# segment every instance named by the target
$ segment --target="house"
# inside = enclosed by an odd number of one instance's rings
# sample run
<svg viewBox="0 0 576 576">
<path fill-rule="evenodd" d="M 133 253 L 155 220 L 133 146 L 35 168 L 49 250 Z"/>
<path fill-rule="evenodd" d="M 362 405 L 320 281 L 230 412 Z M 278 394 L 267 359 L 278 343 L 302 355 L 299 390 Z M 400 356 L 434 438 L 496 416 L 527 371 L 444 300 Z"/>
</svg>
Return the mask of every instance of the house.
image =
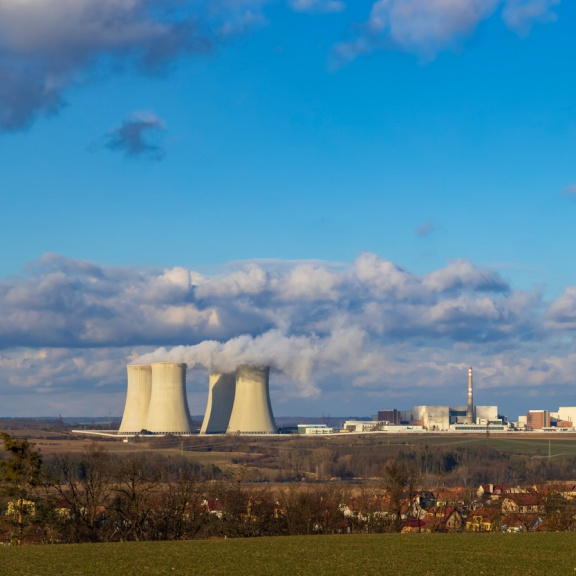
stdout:
<svg viewBox="0 0 576 576">
<path fill-rule="evenodd" d="M 495 499 L 502 498 L 509 494 L 513 491 L 511 487 L 507 485 L 503 484 L 504 485 L 495 485 L 493 486 L 492 495 L 492 499 Z"/>
<path fill-rule="evenodd" d="M 462 513 L 456 508 L 452 506 L 440 506 L 428 510 L 428 514 L 426 520 L 430 527 L 431 531 L 444 532 L 459 532 L 463 530 L 464 526 L 464 519 Z"/>
<path fill-rule="evenodd" d="M 431 530 L 430 526 L 425 520 L 415 519 L 410 519 L 405 522 L 403 529 L 402 527 L 401 533 L 411 533 L 430 532 Z"/>
<path fill-rule="evenodd" d="M 494 485 L 486 483 L 487 484 L 481 484 L 476 493 L 478 498 L 489 498 L 491 497 Z"/>
<path fill-rule="evenodd" d="M 470 512 L 466 520 L 466 531 L 479 532 L 488 532 L 496 530 L 500 524 L 500 518 L 501 514 L 499 509 L 495 508 L 482 507 Z"/>
<path fill-rule="evenodd" d="M 436 506 L 440 507 L 453 506 L 463 506 L 465 503 L 465 492 L 466 492 L 464 488 L 453 488 L 451 489 L 443 489 L 437 493 Z"/>
<path fill-rule="evenodd" d="M 533 493 L 521 493 L 517 494 L 509 494 L 502 499 L 502 512 L 508 514 L 512 513 L 519 514 L 539 514 L 544 512 L 544 502 L 541 496 Z"/>
<path fill-rule="evenodd" d="M 503 517 L 501 523 L 501 531 L 511 533 L 527 531 L 533 531 L 538 529 L 542 523 L 541 519 L 538 515 L 532 514 L 519 515 L 515 514 L 511 514 Z"/>
</svg>

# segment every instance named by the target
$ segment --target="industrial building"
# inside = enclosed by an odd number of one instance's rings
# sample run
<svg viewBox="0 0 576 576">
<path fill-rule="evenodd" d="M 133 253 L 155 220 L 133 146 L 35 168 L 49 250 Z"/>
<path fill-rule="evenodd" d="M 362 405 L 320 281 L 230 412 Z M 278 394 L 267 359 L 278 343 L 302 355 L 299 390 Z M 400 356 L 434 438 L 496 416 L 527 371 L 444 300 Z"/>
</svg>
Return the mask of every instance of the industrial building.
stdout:
<svg viewBox="0 0 576 576">
<path fill-rule="evenodd" d="M 207 407 L 200 434 L 272 434 L 277 432 L 271 405 L 269 390 L 269 367 L 262 367 L 243 365 L 237 368 L 235 374 L 224 374 L 216 372 L 211 373 L 209 379 L 209 393 Z"/>
<path fill-rule="evenodd" d="M 550 413 L 545 410 L 530 410 L 526 416 L 526 427 L 533 430 L 538 429 L 549 428 L 551 424 L 550 419 Z"/>
<path fill-rule="evenodd" d="M 236 369 L 236 384 L 234 400 L 226 433 L 231 434 L 272 434 L 277 433 L 277 428 L 275 423 L 270 400 L 269 389 L 269 366 L 263 367 L 243 365 Z"/>
<path fill-rule="evenodd" d="M 332 434 L 335 430 L 331 427 L 329 427 L 325 424 L 297 424 L 297 433 L 300 435 L 319 435 Z"/>
<path fill-rule="evenodd" d="M 481 425 L 481 426 L 502 424 L 502 419 L 498 416 L 498 406 L 474 406 L 472 422 L 469 421 L 469 406 L 430 405 L 418 405 L 412 407 L 412 411 L 405 413 L 407 419 L 402 422 L 426 427 L 430 431 L 445 431 L 456 425 L 466 425 L 470 426 Z"/>
<path fill-rule="evenodd" d="M 127 394 L 124 412 L 120 427 L 119 432 L 123 434 L 137 434 L 146 427 L 146 420 L 150 403 L 151 390 L 152 386 L 152 374 L 150 365 L 127 365 Z"/>
<path fill-rule="evenodd" d="M 399 425 L 401 422 L 401 417 L 400 412 L 396 409 L 387 409 L 378 411 L 376 418 L 373 419 L 380 422 L 386 421 L 394 425 Z"/>
<path fill-rule="evenodd" d="M 470 366 L 468 370 L 467 393 L 467 406 L 435 405 L 414 405 L 411 411 L 400 411 L 396 409 L 382 410 L 378 412 L 378 422 L 383 423 L 409 425 L 417 427 L 423 427 L 429 431 L 445 431 L 457 429 L 463 431 L 481 430 L 485 426 L 504 427 L 502 419 L 498 414 L 498 406 L 474 406 L 473 397 L 473 370 Z"/>
<path fill-rule="evenodd" d="M 557 426 L 573 427 L 576 422 L 576 407 L 560 407 L 556 413 L 550 413 L 551 418 L 555 418 L 557 421 Z"/>
<path fill-rule="evenodd" d="M 410 433 L 425 432 L 425 428 L 423 426 L 415 425 L 406 425 L 402 424 L 396 425 L 392 424 L 387 421 L 346 420 L 343 424 L 341 432 L 376 432 L 399 433 Z"/>
<path fill-rule="evenodd" d="M 152 363 L 151 367 L 152 373 L 152 387 L 148 412 L 145 429 L 150 433 L 161 434 L 189 434 L 192 430 L 191 421 L 186 392 L 186 364 L 180 363 Z"/>
<path fill-rule="evenodd" d="M 178 363 L 153 363 L 149 365 L 127 365 L 127 394 L 125 408 L 119 432 L 129 435 L 145 432 L 156 434 L 191 434 L 191 421 L 186 394 L 186 365 Z"/>
<path fill-rule="evenodd" d="M 142 433 L 157 434 L 192 434 L 192 427 L 186 392 L 186 364 L 176 363 L 153 363 L 149 365 L 127 365 L 127 397 L 119 434 L 128 436 Z M 269 367 L 238 366 L 235 374 L 212 372 L 209 376 L 208 404 L 200 432 L 204 434 L 272 434 L 277 432 L 269 396 Z"/>
<path fill-rule="evenodd" d="M 186 365 L 181 363 L 158 362 L 147 365 L 128 365 L 126 402 L 122 420 L 117 435 L 128 436 L 142 434 L 172 434 L 185 435 L 193 432 L 186 394 Z M 266 366 L 240 365 L 233 373 L 211 372 L 208 379 L 208 398 L 206 410 L 200 430 L 200 434 L 276 434 L 277 430 L 270 399 L 269 386 L 270 369 Z M 384 409 L 371 419 L 346 420 L 341 432 L 381 432 L 394 433 L 435 432 L 503 432 L 509 429 L 507 420 L 499 415 L 497 406 L 474 406 L 472 368 L 468 368 L 468 405 L 414 405 L 411 410 Z M 576 407 L 560 407 L 556 413 L 543 410 L 530 410 L 525 416 L 521 416 L 512 428 L 530 430 L 575 431 Z M 333 433 L 334 429 L 322 424 L 297 425 L 298 434 L 321 435 Z"/>
<path fill-rule="evenodd" d="M 209 376 L 209 388 L 208 401 L 206 411 L 200 431 L 200 434 L 221 434 L 226 433 L 230 419 L 234 403 L 236 388 L 236 377 L 234 373 L 229 374 L 225 374 L 218 372 L 211 372 Z"/>
</svg>

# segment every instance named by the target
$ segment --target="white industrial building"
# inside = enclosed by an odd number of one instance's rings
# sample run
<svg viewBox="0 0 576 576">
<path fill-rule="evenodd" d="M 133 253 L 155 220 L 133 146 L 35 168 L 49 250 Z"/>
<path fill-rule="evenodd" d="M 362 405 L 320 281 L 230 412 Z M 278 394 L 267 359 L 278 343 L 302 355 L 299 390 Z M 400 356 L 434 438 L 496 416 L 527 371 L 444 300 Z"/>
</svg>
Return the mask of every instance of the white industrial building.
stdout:
<svg viewBox="0 0 576 576">
<path fill-rule="evenodd" d="M 149 433 L 164 434 L 190 434 L 192 430 L 186 391 L 186 364 L 180 363 L 152 363 L 151 367 L 152 375 L 152 387 L 149 406 L 145 428 Z"/>
<path fill-rule="evenodd" d="M 191 422 L 186 393 L 186 365 L 178 363 L 153 363 L 149 365 L 127 365 L 127 394 L 125 408 L 120 428 L 118 433 L 129 435 L 145 432 L 157 434 L 191 434 Z"/>
<path fill-rule="evenodd" d="M 332 434 L 335 430 L 331 427 L 329 427 L 325 424 L 298 424 L 297 427 L 299 435 L 319 435 Z"/>
<path fill-rule="evenodd" d="M 127 365 L 127 392 L 125 408 L 119 431 L 120 435 L 128 436 L 142 433 L 161 434 L 192 434 L 191 420 L 186 393 L 186 363 L 159 363 L 147 365 Z M 269 368 L 242 365 L 232 374 L 213 372 L 209 375 L 209 388 L 207 408 L 200 432 L 204 434 L 230 433 L 235 434 L 272 434 L 277 432 L 269 395 Z"/>
<path fill-rule="evenodd" d="M 269 390 L 269 374 L 270 370 L 268 366 L 264 367 L 242 365 L 236 369 L 236 384 L 234 401 L 227 429 L 227 434 L 272 434 L 277 432 L 271 405 Z"/>
<path fill-rule="evenodd" d="M 150 365 L 127 365 L 127 394 L 124 412 L 119 432 L 123 434 L 136 434 L 143 430 L 146 426 L 146 421 L 150 400 L 152 384 L 152 374 Z"/>
<path fill-rule="evenodd" d="M 576 426 L 576 407 L 559 407 L 558 412 L 552 413 L 551 411 L 550 415 L 558 420 L 572 423 Z"/>
<path fill-rule="evenodd" d="M 449 430 L 452 425 L 463 425 L 468 423 L 468 406 L 428 405 L 421 405 L 412 407 L 411 418 L 412 423 L 421 425 L 425 427 L 430 431 L 442 431 Z M 485 425 L 489 423 L 495 424 L 501 423 L 498 417 L 498 406 L 475 406 L 473 409 L 473 420 L 471 425 Z"/>
<path fill-rule="evenodd" d="M 234 403 L 236 388 L 236 377 L 234 373 L 229 373 L 211 372 L 209 376 L 209 390 L 207 407 L 203 422 L 200 430 L 200 434 L 222 434 L 226 433 L 229 423 Z"/>
<path fill-rule="evenodd" d="M 504 425 L 500 420 L 494 423 L 480 424 L 457 424 L 451 425 L 450 430 L 459 433 L 483 433 L 506 432 L 510 429 L 508 427 L 505 423 Z"/>
<path fill-rule="evenodd" d="M 425 431 L 422 426 L 414 425 L 395 425 L 385 421 L 348 420 L 344 422 L 342 432 L 376 432 L 399 433 L 416 433 Z"/>
</svg>

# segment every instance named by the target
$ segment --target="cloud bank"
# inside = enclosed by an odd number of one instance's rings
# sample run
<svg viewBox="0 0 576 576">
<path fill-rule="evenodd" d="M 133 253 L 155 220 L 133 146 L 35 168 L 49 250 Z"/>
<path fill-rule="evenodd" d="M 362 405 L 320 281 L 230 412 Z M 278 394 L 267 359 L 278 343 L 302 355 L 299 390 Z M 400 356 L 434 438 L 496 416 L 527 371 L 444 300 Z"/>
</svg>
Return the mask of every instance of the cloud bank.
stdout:
<svg viewBox="0 0 576 576">
<path fill-rule="evenodd" d="M 467 365 L 474 365 L 482 388 L 501 394 L 521 387 L 536 392 L 559 393 L 572 385 L 575 369 L 576 287 L 570 285 L 556 301 L 546 303 L 540 291 L 518 291 L 498 272 L 460 259 L 423 275 L 416 275 L 375 254 L 363 253 L 348 265 L 322 262 L 243 262 L 228 266 L 222 274 L 208 276 L 182 267 L 160 270 L 115 269 L 50 253 L 29 265 L 26 276 L 0 281 L 0 394 L 15 394 L 24 391 L 51 394 L 82 390 L 87 393 L 123 391 L 126 362 L 185 361 L 192 370 L 232 370 L 240 363 L 270 364 L 276 375 L 277 399 L 310 398 L 326 395 L 335 398 L 361 389 L 365 395 L 401 394 L 407 388 L 438 389 L 462 380 Z"/>
</svg>

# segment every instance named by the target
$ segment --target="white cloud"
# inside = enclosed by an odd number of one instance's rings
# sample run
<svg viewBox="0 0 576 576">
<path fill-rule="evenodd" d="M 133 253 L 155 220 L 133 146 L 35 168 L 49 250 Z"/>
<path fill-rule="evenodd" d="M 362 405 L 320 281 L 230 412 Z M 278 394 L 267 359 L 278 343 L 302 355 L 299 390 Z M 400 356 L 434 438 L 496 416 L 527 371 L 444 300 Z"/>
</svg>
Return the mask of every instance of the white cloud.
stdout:
<svg viewBox="0 0 576 576">
<path fill-rule="evenodd" d="M 87 80 L 94 69 L 111 72 L 128 68 L 154 74 L 185 54 L 207 54 L 228 38 L 247 33 L 269 23 L 264 12 L 272 0 L 60 0 L 0 0 L 0 131 L 21 130 L 31 125 L 37 117 L 57 114 L 64 107 L 67 90 L 73 85 Z M 424 58 L 433 58 L 438 52 L 455 46 L 472 33 L 482 21 L 498 12 L 509 28 L 526 34 L 533 24 L 554 21 L 554 8 L 560 0 L 379 0 L 373 3 L 368 19 L 362 26 L 351 26 L 359 33 L 334 47 L 334 53 L 338 64 L 375 50 L 394 48 L 417 54 Z M 139 136 L 146 130 L 161 129 L 161 124 L 141 124 L 125 128 L 128 136 L 111 142 L 117 148 L 134 155 L 150 150 Z M 289 0 L 288 5 L 292 10 L 304 13 L 331 13 L 343 11 L 347 5 L 341 0 Z"/>
<path fill-rule="evenodd" d="M 507 0 L 502 15 L 503 19 L 508 27 L 522 34 L 527 34 L 534 23 L 548 23 L 556 20 L 557 16 L 553 11 L 554 7 L 560 4 L 560 0 Z"/>
<path fill-rule="evenodd" d="M 458 259 L 451 262 L 446 268 L 435 271 L 425 276 L 423 280 L 423 285 L 435 291 L 445 292 L 463 288 L 478 291 L 489 291 L 493 292 L 506 291 L 509 289 L 508 283 L 496 272 L 492 270 L 475 266 L 467 260 L 462 259 Z"/>
<path fill-rule="evenodd" d="M 229 370 L 244 362 L 271 364 L 277 401 L 293 398 L 313 399 L 328 393 L 333 399 L 362 388 L 364 394 L 402 393 L 403 387 L 438 388 L 459 380 L 468 365 L 474 365 L 483 387 L 498 389 L 498 383 L 513 387 L 527 384 L 534 389 L 561 389 L 571 381 L 576 320 L 576 288 L 568 287 L 560 298 L 548 305 L 540 293 L 514 290 L 496 271 L 460 259 L 421 277 L 373 254 L 361 254 L 349 265 L 315 262 L 239 262 L 220 275 L 210 277 L 182 267 L 140 271 L 133 268 L 109 268 L 52 254 L 31 264 L 25 277 L 0 280 L 0 394 L 11 396 L 21 391 L 54 398 L 83 389 L 90 395 L 106 389 L 112 396 L 123 391 L 126 363 L 133 361 L 168 360 L 188 362 L 198 395 L 205 385 L 205 377 L 194 370 L 215 368 Z"/>
<path fill-rule="evenodd" d="M 208 2 L 184 0 L 42 0 L 0 0 L 0 129 L 15 130 L 27 128 L 37 116 L 55 114 L 63 105 L 66 91 L 71 85 L 84 79 L 97 64 L 102 69 L 112 62 L 111 70 L 133 67 L 140 71 L 154 73 L 182 55 L 208 53 L 224 36 L 245 31 L 264 22 L 261 9 L 267 2 L 255 0 L 212 0 Z"/>
<path fill-rule="evenodd" d="M 501 17 L 509 28 L 521 33 L 527 33 L 534 22 L 552 22 L 556 17 L 552 9 L 560 2 L 556 0 L 377 0 L 373 5 L 368 19 L 365 23 L 360 34 L 353 38 L 336 46 L 335 53 L 342 62 L 347 62 L 365 53 L 384 48 L 394 48 L 416 54 L 426 59 L 434 58 L 439 52 L 459 45 L 463 39 L 471 35 L 480 23 L 501 10 Z"/>
<path fill-rule="evenodd" d="M 565 330 L 567 329 L 572 330 L 576 329 L 576 286 L 568 286 L 560 297 L 552 304 L 548 310 L 547 319 L 548 326 L 554 329 Z"/>
</svg>

